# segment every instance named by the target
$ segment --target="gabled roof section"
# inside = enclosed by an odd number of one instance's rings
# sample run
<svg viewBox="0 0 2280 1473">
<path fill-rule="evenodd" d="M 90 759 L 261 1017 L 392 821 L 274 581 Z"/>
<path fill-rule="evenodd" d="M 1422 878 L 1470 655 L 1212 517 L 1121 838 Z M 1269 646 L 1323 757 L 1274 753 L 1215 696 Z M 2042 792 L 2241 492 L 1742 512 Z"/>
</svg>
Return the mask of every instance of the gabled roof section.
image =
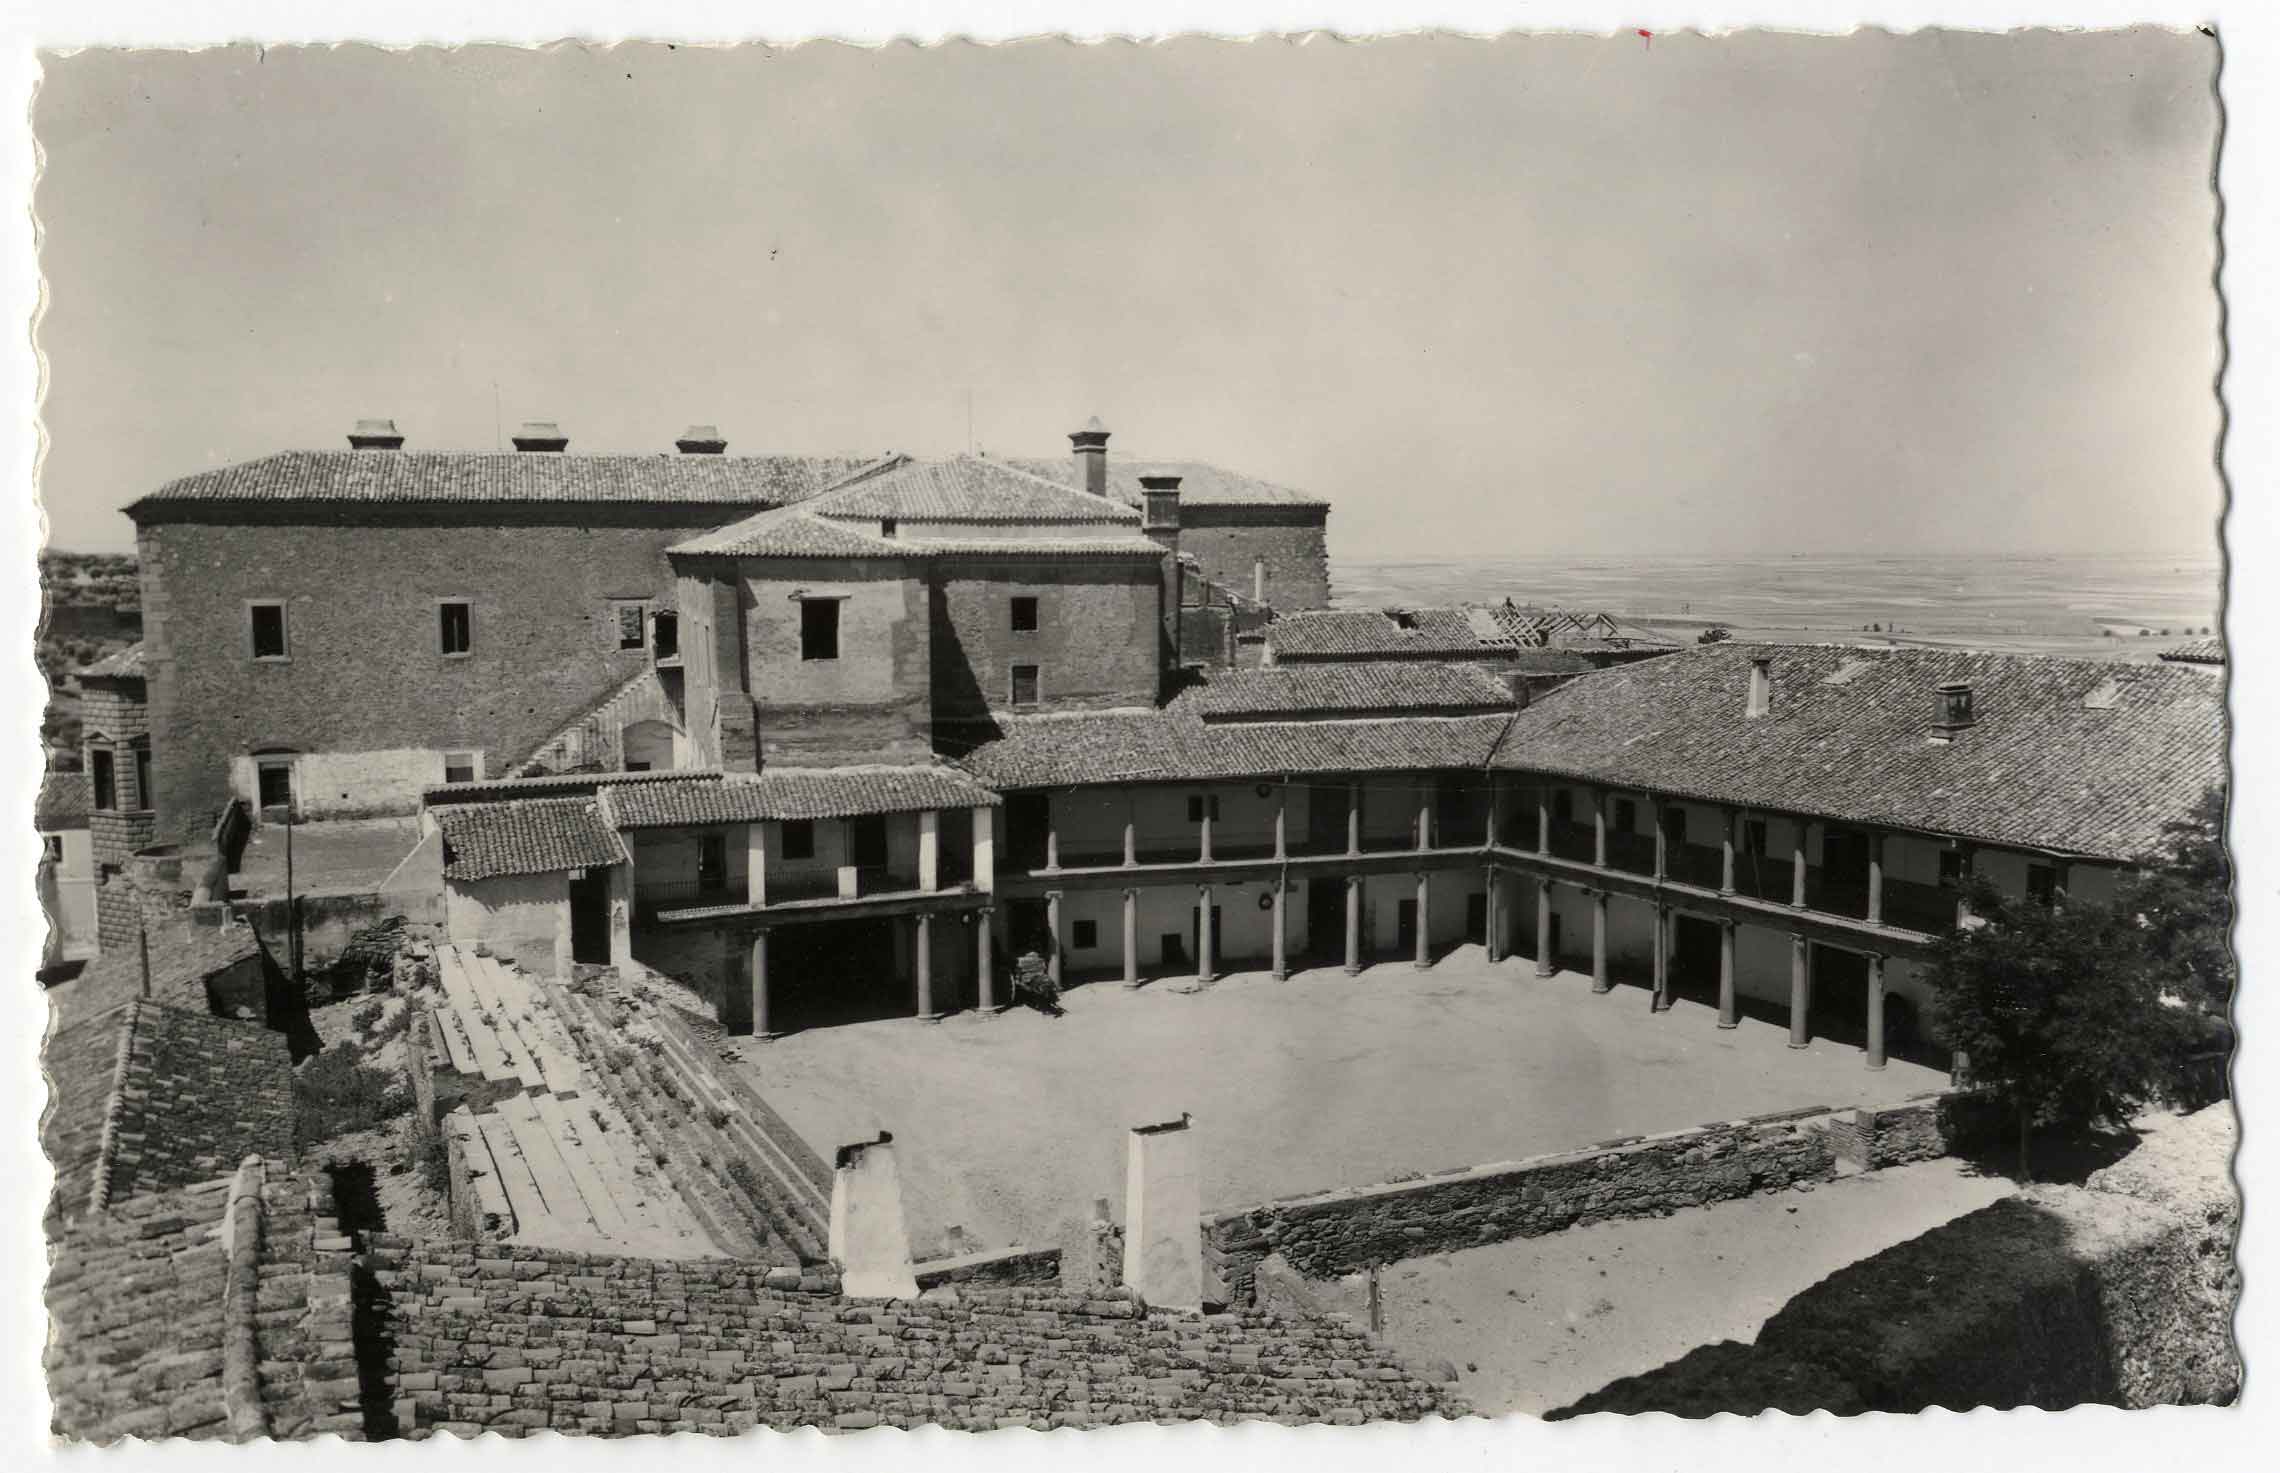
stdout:
<svg viewBox="0 0 2280 1473">
<path fill-rule="evenodd" d="M 50 771 L 44 775 L 36 803 L 35 824 L 38 831 L 45 833 L 88 828 L 92 806 L 91 779 L 87 773 Z"/>
<path fill-rule="evenodd" d="M 518 799 L 498 802 L 432 807 L 444 844 L 444 877 L 450 880 L 473 881 L 615 865 L 626 858 L 622 845 L 598 812 L 596 799 L 583 797 Z"/>
<path fill-rule="evenodd" d="M 1500 639 L 1484 638 L 1462 608 L 1427 609 L 1313 610 L 1282 616 L 1268 626 L 1267 637 L 1278 658 L 1331 656 L 1426 659 L 1491 656 L 1505 645 Z"/>
<path fill-rule="evenodd" d="M 1143 505 L 1142 476 L 1179 476 L 1182 506 L 1268 506 L 1323 508 L 1331 504 L 1324 498 L 1200 461 L 1124 457 L 1112 451 L 1107 462 L 1109 495 L 1133 507 Z M 1028 472 L 1075 488 L 1082 483 L 1072 455 L 1053 458 L 1019 458 L 1006 462 Z"/>
<path fill-rule="evenodd" d="M 79 671 L 81 680 L 124 678 L 141 679 L 145 677 L 144 646 L 139 641 Z"/>
<path fill-rule="evenodd" d="M 1560 687 L 1515 716 L 1494 765 L 1704 800 L 2110 860 L 2130 860 L 2158 846 L 2163 824 L 2184 814 L 2207 788 L 2225 781 L 2225 714 L 2219 684 L 2190 668 L 1936 650 L 1819 646 L 1714 645 L 1614 669 Z M 1932 739 L 1936 688 L 1950 681 L 1971 686 L 1976 720 L 1944 742 Z M 1768 659 L 1772 708 L 1764 718 L 1746 717 L 1751 661 Z"/>
<path fill-rule="evenodd" d="M 1009 718 L 960 759 L 962 766 L 995 789 L 1010 789 L 1132 782 L 1258 780 L 1288 773 L 1316 775 L 1485 769 L 1510 715 L 1410 716 L 1364 719 L 1205 722 L 1190 708 L 1176 706 L 1159 711 Z"/>
<path fill-rule="evenodd" d="M 804 503 L 804 509 L 827 518 L 877 521 L 883 518 L 929 522 L 1047 525 L 1101 523 L 1139 524 L 1137 511 L 1117 500 L 1096 496 L 1003 462 L 969 455 L 939 462 L 902 458 L 873 467 Z"/>
<path fill-rule="evenodd" d="M 876 766 L 813 769 L 773 768 L 758 774 L 690 774 L 688 782 L 629 785 L 606 790 L 609 818 L 619 830 L 785 820 L 809 820 L 996 805 L 996 795 L 964 773 L 947 766 Z"/>
<path fill-rule="evenodd" d="M 2161 652 L 2161 660 L 2182 663 L 2223 666 L 2227 663 L 2225 644 L 2221 637 L 2212 637 L 2181 645 Z"/>
<path fill-rule="evenodd" d="M 147 923 L 151 999 L 185 1009 L 209 1010 L 213 1002 L 209 981 L 262 955 L 261 945 L 251 925 L 234 921 L 220 925 L 201 924 L 186 918 L 154 918 Z M 59 1030 L 125 1001 L 144 995 L 141 944 L 106 949 L 75 978 L 50 989 L 48 995 Z"/>
<path fill-rule="evenodd" d="M 789 503 L 848 476 L 868 462 L 858 457 L 339 450 L 293 450 L 175 479 L 126 508 L 136 520 L 163 520 L 171 508 L 202 503 L 434 503 L 475 505 L 513 503 L 651 503 L 756 506 Z"/>
<path fill-rule="evenodd" d="M 1251 719 L 1413 714 L 1453 715 L 1480 714 L 1510 709 L 1515 702 L 1505 684 L 1474 665 L 1382 662 L 1279 667 L 1213 673 L 1205 684 L 1181 693 L 1173 705 L 1191 709 L 1207 723 Z"/>
<path fill-rule="evenodd" d="M 674 544 L 666 550 L 675 555 L 764 556 L 799 558 L 904 557 L 916 556 L 914 546 L 850 524 L 819 517 L 806 504 L 765 511 L 725 527 Z"/>
</svg>

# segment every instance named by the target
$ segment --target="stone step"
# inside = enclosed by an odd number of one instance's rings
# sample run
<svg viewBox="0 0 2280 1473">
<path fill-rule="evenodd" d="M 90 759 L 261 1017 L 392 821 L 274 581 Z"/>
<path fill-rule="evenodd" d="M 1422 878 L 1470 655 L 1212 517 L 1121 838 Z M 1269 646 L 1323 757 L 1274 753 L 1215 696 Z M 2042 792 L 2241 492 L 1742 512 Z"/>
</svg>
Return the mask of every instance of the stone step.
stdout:
<svg viewBox="0 0 2280 1473">
<path fill-rule="evenodd" d="M 589 1147 L 572 1112 L 576 1104 L 549 1094 L 532 1097 L 533 1105 L 596 1227 L 609 1238 L 623 1240 L 632 1236 L 632 1225 L 608 1178 L 615 1171 L 615 1162 Z"/>
<path fill-rule="evenodd" d="M 546 1088 L 543 1071 L 529 1040 L 520 1029 L 518 1018 L 518 997 L 527 998 L 527 989 L 508 984 L 506 970 L 496 958 L 486 957 L 462 948 L 458 954 L 463 972 L 502 1048 L 506 1051 L 517 1077 L 527 1090 Z"/>
<path fill-rule="evenodd" d="M 466 1036 L 479 1071 L 484 1078 L 501 1082 L 519 1082 L 520 1074 L 509 1061 L 508 1052 L 491 1026 L 483 1021 L 484 1008 L 468 979 L 457 947 L 438 947 L 438 972 L 452 1011 Z"/>
<path fill-rule="evenodd" d="M 513 1206 L 504 1187 L 501 1171 L 469 1107 L 462 1105 L 445 1115 L 444 1129 L 459 1146 L 473 1190 L 477 1214 L 496 1220 L 502 1236 L 511 1236 L 517 1226 Z"/>
<path fill-rule="evenodd" d="M 472 1076 L 481 1074 L 481 1068 L 463 1030 L 458 1026 L 454 1010 L 447 1003 L 427 1007 L 431 1037 L 441 1046 L 451 1068 L 461 1075 Z"/>
<path fill-rule="evenodd" d="M 549 1206 L 506 1120 L 495 1112 L 473 1116 L 473 1123 L 480 1135 L 496 1168 L 496 1178 L 506 1198 L 517 1238 L 533 1223 L 549 1215 Z"/>
<path fill-rule="evenodd" d="M 528 1094 L 507 1095 L 499 1102 L 498 1115 L 505 1121 L 557 1226 L 582 1230 L 596 1237 L 601 1237 L 593 1212 L 585 1203 L 557 1145 Z"/>
</svg>

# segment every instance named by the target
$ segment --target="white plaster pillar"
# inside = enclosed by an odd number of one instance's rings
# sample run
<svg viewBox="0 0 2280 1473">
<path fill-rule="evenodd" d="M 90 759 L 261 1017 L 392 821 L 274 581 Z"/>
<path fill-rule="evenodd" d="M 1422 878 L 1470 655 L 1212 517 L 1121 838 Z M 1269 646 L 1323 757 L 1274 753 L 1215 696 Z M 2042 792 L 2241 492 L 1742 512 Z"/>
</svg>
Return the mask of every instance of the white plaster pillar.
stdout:
<svg viewBox="0 0 2280 1473">
<path fill-rule="evenodd" d="M 1804 935 L 1793 933 L 1791 937 L 1791 973 L 1789 1047 L 1799 1049 L 1809 1047 L 1810 1040 L 1811 943 Z"/>
<path fill-rule="evenodd" d="M 751 945 L 751 1007 L 754 1037 L 765 1038 L 773 1036 L 770 1020 L 769 963 L 769 933 L 765 928 L 754 933 Z"/>
<path fill-rule="evenodd" d="M 1140 984 L 1137 961 L 1138 943 L 1138 908 L 1139 890 L 1131 888 L 1123 890 L 1122 909 L 1122 946 L 1123 980 L 1125 988 L 1137 988 Z"/>
<path fill-rule="evenodd" d="M 1198 935 L 1197 980 L 1208 984 L 1215 979 L 1215 930 L 1213 914 L 1213 888 L 1209 883 L 1198 886 L 1199 895 L 1197 937 Z"/>
<path fill-rule="evenodd" d="M 975 915 L 977 971 L 977 1004 L 980 1011 L 987 1013 L 997 1010 L 994 968 L 993 945 L 994 911 L 986 910 Z"/>
<path fill-rule="evenodd" d="M 940 1016 L 934 1005 L 932 983 L 932 916 L 922 913 L 915 917 L 914 962 L 916 1016 L 927 1021 L 937 1020 Z"/>
<path fill-rule="evenodd" d="M 1485 959 L 1492 964 L 1500 962 L 1504 954 L 1501 926 L 1503 914 L 1502 874 L 1493 866 L 1488 866 L 1484 876 L 1484 897 L 1485 923 L 1483 940 Z"/>
<path fill-rule="evenodd" d="M 1063 965 L 1064 933 L 1062 911 L 1062 892 L 1058 890 L 1047 891 L 1047 920 L 1050 939 L 1046 957 L 1049 977 L 1057 993 L 1063 984 Z"/>
<path fill-rule="evenodd" d="M 1189 1116 L 1179 1120 L 1130 1130 L 1128 1145 L 1123 1282 L 1153 1309 L 1199 1312 L 1203 1301 L 1202 1234 L 1198 1174 Z"/>
<path fill-rule="evenodd" d="M 1535 970 L 1537 977 L 1551 977 L 1556 969 L 1556 961 L 1552 953 L 1551 938 L 1553 916 L 1551 881 L 1540 875 L 1536 881 L 1536 949 Z"/>
<path fill-rule="evenodd" d="M 921 891 L 931 892 L 939 889 L 940 811 L 928 809 L 918 813 L 918 886 Z"/>
<path fill-rule="evenodd" d="M 764 822 L 753 822 L 746 824 L 747 873 L 747 899 L 750 906 L 757 909 L 767 905 L 766 861 L 768 824 Z"/>
<path fill-rule="evenodd" d="M 842 1146 L 837 1154 L 828 1235 L 828 1254 L 841 1271 L 842 1293 L 851 1298 L 916 1299 L 918 1295 L 891 1136 L 883 1131 L 878 1140 Z"/>
<path fill-rule="evenodd" d="M 1808 841 L 1810 826 L 1808 821 L 1800 819 L 1795 824 L 1795 847 L 1793 853 L 1793 875 L 1792 906 L 1797 909 L 1806 909 L 1808 902 Z"/>
<path fill-rule="evenodd" d="M 1610 898 L 1607 890 L 1592 891 L 1593 916 L 1592 989 L 1594 993 L 1604 994 L 1610 991 L 1612 986 L 1608 962 L 1609 910 Z"/>
<path fill-rule="evenodd" d="M 1883 919 L 1885 852 L 1886 836 L 1880 831 L 1871 831 L 1867 836 L 1867 895 L 1865 920 L 1872 925 L 1881 924 Z"/>
<path fill-rule="evenodd" d="M 609 881 L 610 959 L 613 967 L 628 968 L 633 962 L 631 930 L 634 910 L 634 868 L 630 861 L 611 867 Z"/>
<path fill-rule="evenodd" d="M 1670 953 L 1671 913 L 1667 907 L 1658 903 L 1655 908 L 1653 934 L 1654 953 L 1652 1007 L 1654 1011 L 1662 1011 L 1670 1007 Z"/>
<path fill-rule="evenodd" d="M 1414 966 L 1421 971 L 1432 966 L 1430 947 L 1430 886 L 1428 873 L 1421 872 L 1416 875 Z"/>
<path fill-rule="evenodd" d="M 1363 879 L 1358 876 L 1348 876 L 1345 897 L 1345 952 L 1344 971 L 1349 975 L 1358 975 L 1362 970 L 1361 921 Z"/>
<path fill-rule="evenodd" d="M 988 805 L 976 805 L 972 811 L 973 876 L 972 883 L 975 889 L 984 893 L 994 893 L 994 820 L 997 809 Z"/>
<path fill-rule="evenodd" d="M 1729 808 L 1721 811 L 1721 869 L 1720 892 L 1727 895 L 1734 894 L 1736 887 L 1736 851 L 1735 840 L 1737 816 L 1734 810 Z"/>
<path fill-rule="evenodd" d="M 1736 990 L 1736 962 L 1737 924 L 1730 920 L 1721 920 L 1720 925 L 1720 963 L 1718 1028 L 1731 1030 L 1738 1026 L 1738 1006 Z"/>
<path fill-rule="evenodd" d="M 1363 785 L 1358 780 L 1348 786 L 1347 841 L 1347 854 L 1358 855 L 1361 851 L 1363 800 Z"/>
<path fill-rule="evenodd" d="M 1867 959 L 1867 1066 L 1871 1069 L 1880 1070 L 1886 1067 L 1887 1059 L 1885 1028 L 1886 979 L 1885 974 L 1885 956 L 1871 952 Z"/>
<path fill-rule="evenodd" d="M 1286 980 L 1288 976 L 1286 928 L 1286 881 L 1279 875 L 1273 883 L 1271 924 L 1272 932 L 1271 977 L 1276 981 Z"/>
</svg>

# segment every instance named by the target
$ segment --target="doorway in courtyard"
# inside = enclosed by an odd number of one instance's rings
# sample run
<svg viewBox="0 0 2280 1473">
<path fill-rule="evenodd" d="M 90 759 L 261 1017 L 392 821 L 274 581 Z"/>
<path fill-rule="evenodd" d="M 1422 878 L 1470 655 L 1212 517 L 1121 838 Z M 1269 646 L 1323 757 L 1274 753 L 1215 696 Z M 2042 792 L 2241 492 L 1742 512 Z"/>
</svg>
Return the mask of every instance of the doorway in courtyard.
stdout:
<svg viewBox="0 0 2280 1473">
<path fill-rule="evenodd" d="M 1678 914 L 1673 917 L 1673 934 L 1670 970 L 1672 993 L 1676 997 L 1715 1007 L 1718 1001 L 1720 982 L 1720 928 L 1716 922 L 1697 916 Z"/>
<path fill-rule="evenodd" d="M 573 962 L 607 966 L 610 962 L 609 869 L 591 867 L 577 873 L 569 882 L 571 949 Z"/>
<path fill-rule="evenodd" d="M 812 1028 L 911 1016 L 915 1006 L 907 936 L 898 944 L 898 932 L 908 932 L 907 919 L 824 922 L 778 926 L 769 933 L 769 1018 L 771 1030 L 782 1033 Z M 732 990 L 732 1004 L 746 1031 L 750 1031 L 750 953 L 747 945 L 743 962 L 744 987 Z M 937 997 L 948 998 L 959 992 L 948 977 L 936 976 Z M 733 1032 L 736 1019 L 723 1018 Z"/>
<path fill-rule="evenodd" d="M 1344 957 L 1344 932 L 1347 883 L 1341 879 L 1313 878 L 1306 882 L 1306 931 L 1304 941 L 1304 958 L 1311 965 L 1323 966 L 1343 963 Z"/>
</svg>

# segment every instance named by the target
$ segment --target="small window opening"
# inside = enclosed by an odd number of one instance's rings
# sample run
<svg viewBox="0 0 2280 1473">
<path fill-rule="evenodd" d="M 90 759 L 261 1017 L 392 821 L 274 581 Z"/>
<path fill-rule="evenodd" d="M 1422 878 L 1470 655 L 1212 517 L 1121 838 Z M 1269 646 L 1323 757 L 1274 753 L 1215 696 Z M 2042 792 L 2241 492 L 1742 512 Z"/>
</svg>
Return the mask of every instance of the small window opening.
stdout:
<svg viewBox="0 0 2280 1473">
<path fill-rule="evenodd" d="M 249 606 L 250 634 L 252 654 L 255 659 L 286 659 L 288 654 L 286 612 L 283 603 L 257 603 Z"/>
<path fill-rule="evenodd" d="M 647 611 L 646 604 L 638 601 L 619 602 L 615 607 L 617 626 L 617 647 L 621 650 L 639 650 L 645 647 L 645 623 Z"/>
<path fill-rule="evenodd" d="M 825 661 L 839 659 L 840 604 L 837 599 L 809 598 L 801 600 L 801 658 L 806 661 Z"/>
<path fill-rule="evenodd" d="M 679 655 L 678 646 L 677 615 L 666 611 L 658 611 L 652 615 L 653 651 L 659 660 L 674 658 Z"/>
<path fill-rule="evenodd" d="M 115 764 L 114 754 L 110 750 L 96 749 L 91 753 L 92 767 L 93 804 L 95 809 L 102 811 L 115 811 L 117 807 Z"/>
<path fill-rule="evenodd" d="M 813 820 L 790 820 L 782 823 L 782 857 L 787 860 L 812 860 L 815 852 L 815 826 Z"/>
<path fill-rule="evenodd" d="M 445 753 L 445 782 L 450 783 L 468 783 L 477 781 L 479 776 L 477 758 L 474 752 L 457 752 Z"/>
<path fill-rule="evenodd" d="M 439 634 L 441 654 L 446 657 L 465 656 L 471 652 L 472 640 L 471 605 L 465 601 L 444 601 L 439 606 Z"/>
<path fill-rule="evenodd" d="M 1011 599 L 1010 625 L 1012 632 L 1021 633 L 1035 632 L 1038 628 L 1039 600 L 1033 596 L 1016 596 Z"/>
<path fill-rule="evenodd" d="M 1019 708 L 1035 706 L 1039 700 L 1039 667 L 1033 664 L 1017 664 L 1011 668 L 1011 699 L 1014 707 Z"/>
</svg>

